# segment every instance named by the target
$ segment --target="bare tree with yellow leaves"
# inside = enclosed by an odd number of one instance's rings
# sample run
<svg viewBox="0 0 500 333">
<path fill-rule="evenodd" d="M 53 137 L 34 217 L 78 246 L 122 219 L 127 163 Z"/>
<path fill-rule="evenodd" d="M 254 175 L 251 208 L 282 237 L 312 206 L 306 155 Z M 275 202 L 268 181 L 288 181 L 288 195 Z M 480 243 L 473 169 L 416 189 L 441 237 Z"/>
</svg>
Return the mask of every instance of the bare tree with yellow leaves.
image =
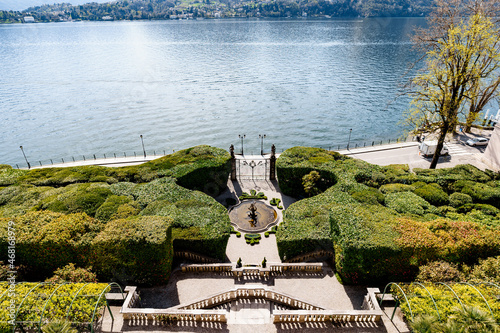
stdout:
<svg viewBox="0 0 500 333">
<path fill-rule="evenodd" d="M 469 111 L 478 113 L 484 104 L 484 94 L 493 94 L 498 87 L 496 83 L 500 64 L 500 32 L 498 24 L 494 18 L 500 7 L 500 0 L 487 0 L 465 1 L 456 0 L 446 1 L 438 0 L 436 8 L 430 19 L 429 28 L 418 30 L 414 38 L 418 49 L 425 51 L 425 67 L 412 79 L 409 92 L 412 97 L 411 107 L 406 114 L 407 123 L 417 126 L 425 126 L 428 131 L 438 132 L 438 144 L 430 166 L 431 170 L 436 167 L 447 133 L 454 132 L 458 121 L 459 112 L 470 105 Z"/>
</svg>

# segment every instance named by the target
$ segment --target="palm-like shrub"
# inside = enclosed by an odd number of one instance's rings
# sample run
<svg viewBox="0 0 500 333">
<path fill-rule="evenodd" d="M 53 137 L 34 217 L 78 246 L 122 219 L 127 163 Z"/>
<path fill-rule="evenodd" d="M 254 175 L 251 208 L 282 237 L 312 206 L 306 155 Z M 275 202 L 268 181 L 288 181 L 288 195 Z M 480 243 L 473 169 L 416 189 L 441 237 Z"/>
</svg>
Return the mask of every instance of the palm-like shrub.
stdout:
<svg viewBox="0 0 500 333">
<path fill-rule="evenodd" d="M 72 327 L 70 322 L 66 321 L 54 321 L 46 324 L 42 327 L 42 332 L 45 333 L 79 333 L 76 329 Z"/>
<path fill-rule="evenodd" d="M 474 333 L 493 333 L 498 332 L 499 326 L 493 316 L 488 313 L 483 311 L 476 307 L 469 306 L 465 306 L 464 311 L 458 310 L 455 315 L 452 315 L 449 320 L 457 323 L 462 330 L 461 332 Z"/>
</svg>

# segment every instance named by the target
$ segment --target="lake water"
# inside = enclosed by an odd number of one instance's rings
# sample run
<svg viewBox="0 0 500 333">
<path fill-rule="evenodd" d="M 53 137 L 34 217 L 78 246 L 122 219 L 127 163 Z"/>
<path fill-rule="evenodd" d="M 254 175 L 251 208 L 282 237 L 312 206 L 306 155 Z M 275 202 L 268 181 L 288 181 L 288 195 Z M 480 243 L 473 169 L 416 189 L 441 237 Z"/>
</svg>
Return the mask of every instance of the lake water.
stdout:
<svg viewBox="0 0 500 333">
<path fill-rule="evenodd" d="M 130 22 L 84 22 L 20 25 L 0 25 L 0 57 L 1 63 L 0 86 L 0 163 L 25 165 L 21 145 L 31 163 L 66 160 L 94 154 L 98 157 L 142 151 L 140 135 L 144 135 L 144 144 L 148 153 L 176 150 L 200 144 L 207 144 L 227 149 L 232 142 L 238 151 L 242 148 L 238 135 L 245 134 L 245 154 L 260 152 L 259 134 L 267 134 L 263 144 L 268 152 L 272 143 L 280 150 L 298 145 L 336 148 L 347 143 L 352 128 L 351 144 L 398 138 L 403 132 L 399 123 L 403 112 L 408 106 L 408 98 L 400 98 L 395 101 L 404 73 L 416 56 L 409 39 L 413 27 L 426 24 L 424 19 L 389 18 L 385 19 L 320 20 L 225 20 Z"/>
</svg>

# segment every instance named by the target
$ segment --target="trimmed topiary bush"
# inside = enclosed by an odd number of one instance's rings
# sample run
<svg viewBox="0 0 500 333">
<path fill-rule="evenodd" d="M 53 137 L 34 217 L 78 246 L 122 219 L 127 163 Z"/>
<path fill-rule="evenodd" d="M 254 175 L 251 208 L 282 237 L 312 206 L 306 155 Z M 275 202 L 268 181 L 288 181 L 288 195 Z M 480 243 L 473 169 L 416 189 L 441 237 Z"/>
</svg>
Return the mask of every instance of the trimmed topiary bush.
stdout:
<svg viewBox="0 0 500 333">
<path fill-rule="evenodd" d="M 69 263 L 69 264 L 54 271 L 54 275 L 49 279 L 46 280 L 46 282 L 55 283 L 62 283 L 66 282 L 77 283 L 84 283 L 97 282 L 96 274 L 91 271 L 91 268 L 86 268 L 88 269 L 76 267 L 73 263 Z"/>
<path fill-rule="evenodd" d="M 265 196 L 263 192 L 258 192 L 258 193 L 253 189 L 252 189 L 249 194 L 245 192 L 242 192 L 242 194 L 239 198 L 240 200 L 255 199 L 260 199 L 267 200 L 267 196 Z"/>
<path fill-rule="evenodd" d="M 388 184 L 381 186 L 379 190 L 384 194 L 396 193 L 403 192 L 412 192 L 416 189 L 413 186 L 404 184 Z"/>
<path fill-rule="evenodd" d="M 14 222 L 16 233 L 16 264 L 29 266 L 35 275 L 28 278 L 36 280 L 43 280 L 52 274 L 54 270 L 70 263 L 74 263 L 81 267 L 91 266 L 91 242 L 101 229 L 103 224 L 83 213 L 79 213 L 66 215 L 47 211 L 41 212 L 32 212 L 13 218 L 0 219 L 0 261 L 7 262 L 7 253 L 8 241 L 7 226 L 10 221 Z"/>
<path fill-rule="evenodd" d="M 500 213 L 500 209 L 497 208 L 493 206 L 486 204 L 466 204 L 462 206 L 460 206 L 457 210 L 458 212 L 464 214 L 472 211 L 473 210 L 481 211 L 482 213 L 487 215 L 496 216 Z"/>
<path fill-rule="evenodd" d="M 335 161 L 346 158 L 338 153 L 318 148 L 300 147 L 293 147 L 283 152 L 277 160 L 276 165 L 276 170 L 280 188 L 284 194 L 294 197 L 305 197 L 307 195 L 302 184 L 303 177 L 313 171 L 317 171 L 320 176 L 320 180 L 315 185 L 321 193 L 337 182 L 335 173 L 331 171 L 331 166 Z"/>
<path fill-rule="evenodd" d="M 422 198 L 411 192 L 394 192 L 386 195 L 385 200 L 385 205 L 390 208 L 402 214 L 410 214 L 423 215 L 426 213 L 437 213 L 436 207 L 430 205 L 427 201 Z"/>
<path fill-rule="evenodd" d="M 448 194 L 442 190 L 438 184 L 429 184 L 418 188 L 413 192 L 421 197 L 431 204 L 437 206 L 447 205 L 449 201 Z"/>
<path fill-rule="evenodd" d="M 104 230 L 98 234 L 92 242 L 93 256 L 93 264 L 100 280 L 115 281 L 125 285 L 132 283 L 143 285 L 154 285 L 165 284 L 170 276 L 173 252 L 171 229 L 172 219 L 166 217 L 152 216 L 144 216 L 125 219 L 109 221 Z"/>
<path fill-rule="evenodd" d="M 18 178 L 22 176 L 28 172 L 27 170 L 13 169 L 11 165 L 0 164 L 0 186 L 7 186 L 12 185 L 17 183 L 18 179 Z"/>
<path fill-rule="evenodd" d="M 419 267 L 419 272 L 416 278 L 416 281 L 421 282 L 460 282 L 464 280 L 464 275 L 460 271 L 457 264 L 450 263 L 443 261 L 435 261 Z"/>
<path fill-rule="evenodd" d="M 122 196 L 110 195 L 106 200 L 97 210 L 95 216 L 98 219 L 102 221 L 108 221 L 112 219 L 116 219 L 125 218 L 139 214 L 139 204 L 134 201 L 128 196 Z"/>
<path fill-rule="evenodd" d="M 41 209 L 64 213 L 72 213 L 83 212 L 90 216 L 95 216 L 97 210 L 106 200 L 108 196 L 112 195 L 108 185 L 103 183 L 88 183 L 86 184 L 75 184 L 67 186 L 59 190 L 56 194 L 45 199 L 38 208 Z"/>
<path fill-rule="evenodd" d="M 454 192 L 456 193 L 452 193 L 449 197 L 449 202 L 451 207 L 457 208 L 466 204 L 470 204 L 472 203 L 472 199 L 469 195 L 462 193 L 458 192 Z"/>
<path fill-rule="evenodd" d="M 225 251 L 231 228 L 229 217 L 226 208 L 211 197 L 201 192 L 188 190 L 165 178 L 154 181 L 137 187 L 134 192 L 137 202 L 148 205 L 139 214 L 145 216 L 167 216 L 173 219 L 173 231 L 174 247 L 176 251 L 184 250 L 195 252 L 223 260 L 225 256 Z"/>
<path fill-rule="evenodd" d="M 462 193 L 470 195 L 475 203 L 480 203 L 489 204 L 494 206 L 500 209 L 500 188 L 494 188 L 489 186 L 485 184 L 477 183 L 472 184 L 468 183 L 463 186 L 461 190 Z"/>
<path fill-rule="evenodd" d="M 365 203 L 375 205 L 384 203 L 384 195 L 378 190 L 373 188 L 369 188 L 367 189 L 353 193 L 352 196 L 354 199 L 361 203 Z"/>
<path fill-rule="evenodd" d="M 480 283 L 484 282 L 497 283 L 498 285 L 498 280 L 500 276 L 500 255 L 495 257 L 491 257 L 486 259 L 480 259 L 478 264 L 474 266 L 468 277 L 468 281 L 474 283 Z"/>
</svg>

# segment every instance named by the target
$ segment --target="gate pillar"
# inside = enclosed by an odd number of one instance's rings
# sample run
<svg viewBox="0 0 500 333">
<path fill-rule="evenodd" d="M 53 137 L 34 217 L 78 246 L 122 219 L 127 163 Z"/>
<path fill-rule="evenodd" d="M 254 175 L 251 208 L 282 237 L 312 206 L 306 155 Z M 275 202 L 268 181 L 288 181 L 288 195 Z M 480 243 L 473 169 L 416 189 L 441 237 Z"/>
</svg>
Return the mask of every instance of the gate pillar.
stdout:
<svg viewBox="0 0 500 333">
<path fill-rule="evenodd" d="M 230 149 L 231 161 L 231 170 L 230 179 L 233 181 L 237 180 L 236 173 L 236 160 L 234 152 L 234 147 L 231 143 Z"/>
<path fill-rule="evenodd" d="M 270 180 L 276 180 L 276 158 L 275 153 L 276 149 L 274 144 L 273 144 L 271 149 L 270 166 L 270 175 L 269 173 Z"/>
</svg>

